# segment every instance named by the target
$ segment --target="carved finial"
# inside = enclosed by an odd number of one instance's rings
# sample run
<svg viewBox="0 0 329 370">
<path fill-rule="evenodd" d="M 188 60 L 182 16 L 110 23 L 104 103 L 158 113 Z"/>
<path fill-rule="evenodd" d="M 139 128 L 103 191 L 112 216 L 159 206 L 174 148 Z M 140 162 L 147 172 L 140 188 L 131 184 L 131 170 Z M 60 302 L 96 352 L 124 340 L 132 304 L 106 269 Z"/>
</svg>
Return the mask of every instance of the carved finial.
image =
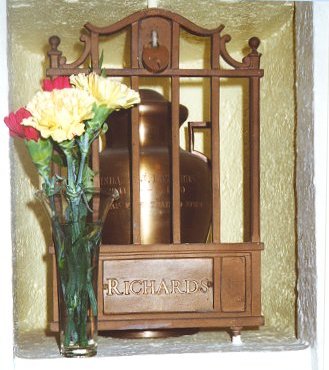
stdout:
<svg viewBox="0 0 329 370">
<path fill-rule="evenodd" d="M 49 42 L 51 49 L 48 53 L 50 64 L 50 68 L 58 68 L 59 64 L 60 66 L 60 61 L 62 53 L 57 49 L 60 43 L 60 38 L 57 36 L 52 36 L 49 38 Z"/>
<path fill-rule="evenodd" d="M 249 39 L 249 45 L 252 50 L 252 53 L 256 53 L 258 54 L 257 50 L 260 44 L 260 42 L 259 38 L 255 37 L 253 37 Z"/>
<path fill-rule="evenodd" d="M 243 68 L 258 69 L 259 69 L 260 63 L 260 59 L 261 55 L 257 50 L 260 44 L 260 40 L 256 37 L 251 37 L 253 38 L 250 38 L 248 43 L 250 48 L 251 48 L 251 52 L 244 58 L 243 59 L 243 64 L 244 64 Z"/>
<path fill-rule="evenodd" d="M 61 41 L 59 37 L 55 35 L 54 35 L 49 38 L 49 43 L 51 47 L 52 52 L 53 51 L 57 51 L 57 49 Z"/>
</svg>

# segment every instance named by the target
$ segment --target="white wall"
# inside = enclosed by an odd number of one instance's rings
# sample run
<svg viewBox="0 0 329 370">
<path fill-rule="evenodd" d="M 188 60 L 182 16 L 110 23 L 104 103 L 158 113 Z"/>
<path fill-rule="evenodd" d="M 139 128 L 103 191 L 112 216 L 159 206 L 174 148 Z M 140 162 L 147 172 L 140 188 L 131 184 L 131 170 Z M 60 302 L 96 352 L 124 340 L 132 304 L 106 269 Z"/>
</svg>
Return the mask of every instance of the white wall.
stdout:
<svg viewBox="0 0 329 370">
<path fill-rule="evenodd" d="M 313 111 L 313 10 L 312 3 L 304 2 L 296 3 L 295 24 L 296 76 L 297 124 L 296 129 L 296 176 L 295 180 L 297 225 L 298 255 L 298 281 L 297 285 L 298 295 L 298 312 L 297 329 L 298 337 L 314 345 L 316 333 L 316 254 L 315 231 L 315 204 L 314 171 L 314 134 Z"/>
<path fill-rule="evenodd" d="M 329 338 L 329 313 L 329 254 L 325 249 L 329 247 L 328 242 L 328 236 L 329 205 L 328 201 L 329 187 L 328 127 L 329 123 L 328 117 L 329 101 L 329 2 L 314 2 L 313 28 L 314 38 L 314 144 L 314 175 L 315 195 L 315 210 L 316 218 L 315 220 L 317 260 L 317 335 L 315 344 L 316 356 L 313 363 L 317 363 L 319 370 L 325 370 L 329 368 L 328 342 Z"/>
<path fill-rule="evenodd" d="M 6 116 L 8 112 L 8 80 L 7 57 L 7 27 L 6 18 L 7 14 L 6 5 L 6 1 L 0 1 L 0 79 L 1 83 L 0 94 L 0 169 L 0 176 L 1 180 L 0 195 L 1 214 L 0 219 L 0 233 L 1 237 L 0 250 L 0 312 L 1 324 L 0 347 L 0 368 L 10 370 L 13 366 L 13 312 L 12 289 L 12 254 L 11 231 L 11 201 L 10 196 L 11 192 L 10 183 L 10 174 L 9 141 L 8 130 L 2 122 L 2 117 Z"/>
</svg>

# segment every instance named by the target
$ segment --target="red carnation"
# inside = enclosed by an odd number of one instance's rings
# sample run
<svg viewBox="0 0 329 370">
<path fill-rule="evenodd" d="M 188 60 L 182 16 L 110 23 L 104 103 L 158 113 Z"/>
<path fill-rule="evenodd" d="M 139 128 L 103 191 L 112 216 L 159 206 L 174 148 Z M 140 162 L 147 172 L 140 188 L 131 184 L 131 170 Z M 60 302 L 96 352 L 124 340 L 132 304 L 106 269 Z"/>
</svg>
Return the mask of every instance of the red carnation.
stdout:
<svg viewBox="0 0 329 370">
<path fill-rule="evenodd" d="M 55 89 L 58 89 L 71 88 L 70 81 L 68 76 L 59 76 L 52 80 L 51 79 L 47 79 L 43 80 L 43 90 L 46 91 L 51 91 Z"/>
<path fill-rule="evenodd" d="M 39 132 L 35 128 L 28 126 L 24 126 L 20 123 L 26 118 L 28 118 L 32 115 L 29 111 L 24 108 L 20 108 L 16 113 L 10 113 L 9 116 L 4 118 L 5 123 L 9 129 L 11 136 L 23 138 L 29 141 L 30 140 L 38 141 L 40 137 Z"/>
<path fill-rule="evenodd" d="M 24 126 L 24 131 L 25 139 L 29 141 L 31 140 L 38 141 L 40 137 L 40 132 L 33 127 L 29 126 Z"/>
</svg>

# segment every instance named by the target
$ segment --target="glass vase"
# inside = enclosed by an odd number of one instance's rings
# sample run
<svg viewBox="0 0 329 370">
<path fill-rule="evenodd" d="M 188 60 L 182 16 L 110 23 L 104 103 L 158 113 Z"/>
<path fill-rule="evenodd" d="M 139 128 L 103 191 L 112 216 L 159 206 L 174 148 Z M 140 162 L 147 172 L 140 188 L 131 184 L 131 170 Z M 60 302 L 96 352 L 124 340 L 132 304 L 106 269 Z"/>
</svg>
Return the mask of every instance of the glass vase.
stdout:
<svg viewBox="0 0 329 370">
<path fill-rule="evenodd" d="M 89 189 L 82 191 L 78 194 L 73 194 L 63 188 L 48 196 L 42 191 L 37 192 L 37 197 L 41 200 L 48 210 L 51 220 L 56 259 L 58 291 L 60 340 L 60 354 L 66 357 L 89 357 L 97 354 L 97 291 L 99 247 L 102 239 L 102 228 L 108 211 L 113 201 L 117 196 L 117 192 L 108 193 L 95 189 Z"/>
</svg>

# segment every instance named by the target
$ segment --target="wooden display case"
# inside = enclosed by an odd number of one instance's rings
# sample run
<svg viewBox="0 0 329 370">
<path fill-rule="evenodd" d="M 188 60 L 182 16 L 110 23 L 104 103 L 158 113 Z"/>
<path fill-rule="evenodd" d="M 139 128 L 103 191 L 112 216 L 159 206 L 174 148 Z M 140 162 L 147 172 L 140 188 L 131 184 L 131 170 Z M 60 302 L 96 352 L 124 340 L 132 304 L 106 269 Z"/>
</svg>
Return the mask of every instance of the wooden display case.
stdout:
<svg viewBox="0 0 329 370">
<path fill-rule="evenodd" d="M 100 251 L 98 287 L 99 329 L 115 331 L 155 331 L 173 329 L 202 328 L 230 328 L 235 336 L 244 327 L 263 326 L 264 320 L 261 314 L 261 285 L 260 276 L 262 244 L 260 240 L 260 228 L 259 123 L 259 87 L 263 71 L 260 67 L 259 39 L 254 37 L 249 40 L 250 52 L 241 62 L 234 60 L 226 51 L 226 43 L 230 41 L 230 36 L 221 34 L 224 26 L 209 30 L 198 26 L 177 14 L 160 9 L 149 9 L 134 14 L 108 27 L 97 27 L 88 23 L 84 26 L 88 33 L 80 36 L 86 47 L 76 62 L 68 64 L 58 49 L 60 40 L 56 35 L 50 38 L 51 49 L 48 53 L 51 67 L 46 70 L 49 77 L 90 72 L 90 68 L 85 67 L 88 60 L 93 71 L 100 73 L 99 62 L 99 38 L 112 35 L 126 28 L 130 34 L 130 58 L 131 64 L 129 68 L 105 68 L 106 76 L 129 76 L 132 89 L 139 89 L 139 78 L 165 77 L 171 80 L 171 143 L 170 147 L 171 175 L 170 197 L 171 205 L 171 243 L 141 244 L 140 165 L 139 112 L 137 106 L 131 110 L 131 134 L 130 138 L 131 170 L 131 225 L 132 243 L 124 245 L 102 245 Z M 179 124 L 180 82 L 181 77 L 202 77 L 210 80 L 210 122 L 198 125 L 210 127 L 211 137 L 211 189 L 209 195 L 211 203 L 211 238 L 207 243 L 184 243 L 181 239 L 181 216 Z M 246 78 L 249 82 L 249 183 L 250 196 L 248 241 L 240 243 L 222 243 L 220 237 L 221 215 L 220 192 L 220 133 L 219 108 L 221 78 Z M 180 29 L 189 33 L 211 40 L 210 67 L 205 69 L 180 68 L 179 59 Z M 53 292 L 54 300 L 52 330 L 58 330 L 57 282 L 54 258 Z M 99 168 L 98 142 L 93 143 L 93 169 L 97 172 Z M 226 62 L 226 68 L 221 68 L 221 60 Z M 99 177 L 95 177 L 95 184 L 99 186 Z"/>
</svg>

